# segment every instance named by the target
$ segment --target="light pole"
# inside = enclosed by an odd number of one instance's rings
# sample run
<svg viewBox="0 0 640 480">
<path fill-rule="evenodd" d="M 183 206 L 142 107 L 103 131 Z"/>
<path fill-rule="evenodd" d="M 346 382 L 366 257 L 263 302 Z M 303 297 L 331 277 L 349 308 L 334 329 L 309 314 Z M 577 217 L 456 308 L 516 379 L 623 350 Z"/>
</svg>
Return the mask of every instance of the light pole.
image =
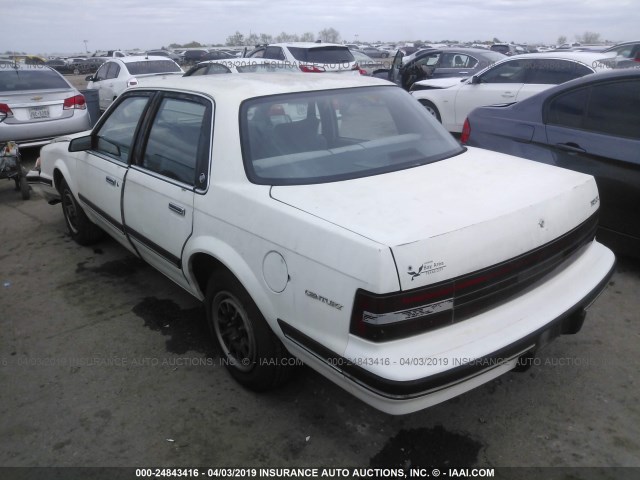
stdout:
<svg viewBox="0 0 640 480">
<path fill-rule="evenodd" d="M 88 40 L 83 40 L 83 41 L 85 45 L 85 49 L 86 53 L 89 53 L 87 46 Z"/>
</svg>

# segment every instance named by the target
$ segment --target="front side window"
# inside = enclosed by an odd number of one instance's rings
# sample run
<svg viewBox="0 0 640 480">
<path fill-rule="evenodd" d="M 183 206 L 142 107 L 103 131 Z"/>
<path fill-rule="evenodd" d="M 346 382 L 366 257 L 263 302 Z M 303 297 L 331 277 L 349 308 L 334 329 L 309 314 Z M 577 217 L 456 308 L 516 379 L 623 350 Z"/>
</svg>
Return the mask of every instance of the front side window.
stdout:
<svg viewBox="0 0 640 480">
<path fill-rule="evenodd" d="M 120 71 L 120 67 L 117 63 L 113 62 L 112 62 L 108 64 L 108 69 L 106 73 L 105 79 L 113 79 L 118 77 Z"/>
<path fill-rule="evenodd" d="M 369 87 L 271 96 L 252 99 L 242 103 L 240 115 L 242 146 L 245 169 L 250 180 L 257 184 L 286 185 L 321 183 L 363 177 L 413 167 L 440 160 L 461 152 L 462 148 L 420 105 L 405 92 L 394 87 Z"/>
<path fill-rule="evenodd" d="M 105 63 L 99 68 L 93 78 L 97 81 L 103 80 L 107 77 L 106 76 L 110 63 Z"/>
<path fill-rule="evenodd" d="M 497 65 L 484 73 L 480 77 L 482 83 L 525 83 L 526 72 L 531 62 L 524 60 L 511 60 Z"/>
<path fill-rule="evenodd" d="M 107 119 L 103 122 L 95 136 L 94 143 L 94 150 L 101 153 L 105 154 L 114 159 L 124 163 L 128 163 L 131 148 L 138 124 L 145 110 L 149 96 L 130 96 L 122 100 L 119 104 L 110 114 Z"/>
<path fill-rule="evenodd" d="M 204 99 L 190 99 L 166 97 L 162 100 L 153 122 L 140 163 L 141 167 L 166 177 L 190 185 L 195 185 L 197 167 L 208 159 L 211 125 L 210 127 L 211 107 Z"/>
</svg>

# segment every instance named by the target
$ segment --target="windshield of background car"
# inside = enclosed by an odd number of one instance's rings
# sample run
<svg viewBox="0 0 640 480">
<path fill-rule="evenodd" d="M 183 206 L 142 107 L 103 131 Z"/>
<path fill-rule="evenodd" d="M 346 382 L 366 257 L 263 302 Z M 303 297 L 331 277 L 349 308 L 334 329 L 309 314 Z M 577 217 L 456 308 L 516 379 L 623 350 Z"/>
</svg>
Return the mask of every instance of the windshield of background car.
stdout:
<svg viewBox="0 0 640 480">
<path fill-rule="evenodd" d="M 328 46 L 324 47 L 305 48 L 299 47 L 287 47 L 296 60 L 307 63 L 316 63 L 337 64 L 354 62 L 355 60 L 349 49 L 345 47 L 333 46 Z"/>
<path fill-rule="evenodd" d="M 71 89 L 69 85 L 62 77 L 52 70 L 48 68 L 35 68 L 31 70 L 14 69 L 11 65 L 2 65 L 0 68 L 0 92 L 11 92 L 35 90 L 56 89 Z"/>
<path fill-rule="evenodd" d="M 149 61 L 127 62 L 126 65 L 127 70 L 133 75 L 180 72 L 180 67 L 174 62 L 170 60 L 151 60 Z"/>
<path fill-rule="evenodd" d="M 309 92 L 256 98 L 245 101 L 240 109 L 241 139 L 246 174 L 253 183 L 272 185 L 293 185 L 322 183 L 363 177 L 410 168 L 441 160 L 460 153 L 464 150 L 427 111 L 407 93 L 393 86 L 380 86 Z"/>
</svg>

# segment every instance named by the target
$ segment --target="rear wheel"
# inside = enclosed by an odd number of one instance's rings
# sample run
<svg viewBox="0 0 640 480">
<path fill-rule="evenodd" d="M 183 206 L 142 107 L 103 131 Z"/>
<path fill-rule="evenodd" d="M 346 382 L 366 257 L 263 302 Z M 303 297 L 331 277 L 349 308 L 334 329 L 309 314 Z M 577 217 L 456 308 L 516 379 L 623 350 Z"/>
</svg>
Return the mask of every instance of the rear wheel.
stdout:
<svg viewBox="0 0 640 480">
<path fill-rule="evenodd" d="M 289 377 L 293 369 L 291 365 L 293 361 L 284 346 L 272 331 L 248 293 L 236 278 L 229 271 L 218 271 L 213 274 L 208 284 L 206 298 L 207 319 L 213 335 L 222 353 L 226 367 L 235 380 L 245 387 L 255 391 L 263 391 L 271 389 L 285 382 Z"/>
<path fill-rule="evenodd" d="M 99 227 L 91 222 L 76 200 L 66 181 L 62 180 L 60 188 L 61 201 L 64 217 L 71 237 L 80 245 L 89 245 L 97 242 L 103 237 L 104 233 Z"/>
<path fill-rule="evenodd" d="M 426 110 L 438 120 L 438 122 L 442 123 L 441 117 L 439 112 L 436 106 L 431 102 L 427 100 L 419 100 L 422 105 L 426 108 Z"/>
</svg>

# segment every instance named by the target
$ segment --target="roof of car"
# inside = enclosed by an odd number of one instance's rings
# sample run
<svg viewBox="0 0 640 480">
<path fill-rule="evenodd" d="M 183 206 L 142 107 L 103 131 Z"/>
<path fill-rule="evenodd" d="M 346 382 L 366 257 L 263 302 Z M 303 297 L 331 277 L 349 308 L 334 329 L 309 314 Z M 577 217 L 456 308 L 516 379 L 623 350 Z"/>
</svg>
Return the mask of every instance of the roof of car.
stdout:
<svg viewBox="0 0 640 480">
<path fill-rule="evenodd" d="M 163 56 L 143 55 L 137 55 L 135 56 L 118 57 L 108 58 L 112 61 L 115 60 L 120 61 L 124 63 L 130 63 L 144 61 L 160 60 L 163 61 L 173 61 L 168 57 Z"/>
<path fill-rule="evenodd" d="M 374 86 L 387 86 L 398 88 L 393 84 L 385 80 L 367 76 L 333 73 L 292 75 L 284 73 L 263 74 L 247 73 L 242 75 L 234 76 L 232 82 L 227 75 L 214 75 L 185 77 L 175 76 L 153 79 L 148 81 L 142 86 L 134 88 L 145 89 L 152 88 L 198 92 L 229 101 L 239 103 L 248 98 L 296 92 L 326 90 L 355 87 Z"/>
<path fill-rule="evenodd" d="M 559 59 L 570 60 L 580 62 L 596 70 L 602 70 L 609 69 L 606 64 L 600 62 L 604 58 L 601 52 L 587 52 L 565 51 L 553 51 L 547 52 L 531 53 L 516 55 L 500 60 L 500 62 L 516 59 Z"/>
<path fill-rule="evenodd" d="M 333 47 L 339 47 L 347 49 L 349 48 L 345 45 L 341 44 L 329 43 L 305 42 L 284 42 L 280 43 L 272 43 L 267 46 L 283 46 L 288 47 L 311 48 L 317 48 L 330 46 Z"/>
</svg>

